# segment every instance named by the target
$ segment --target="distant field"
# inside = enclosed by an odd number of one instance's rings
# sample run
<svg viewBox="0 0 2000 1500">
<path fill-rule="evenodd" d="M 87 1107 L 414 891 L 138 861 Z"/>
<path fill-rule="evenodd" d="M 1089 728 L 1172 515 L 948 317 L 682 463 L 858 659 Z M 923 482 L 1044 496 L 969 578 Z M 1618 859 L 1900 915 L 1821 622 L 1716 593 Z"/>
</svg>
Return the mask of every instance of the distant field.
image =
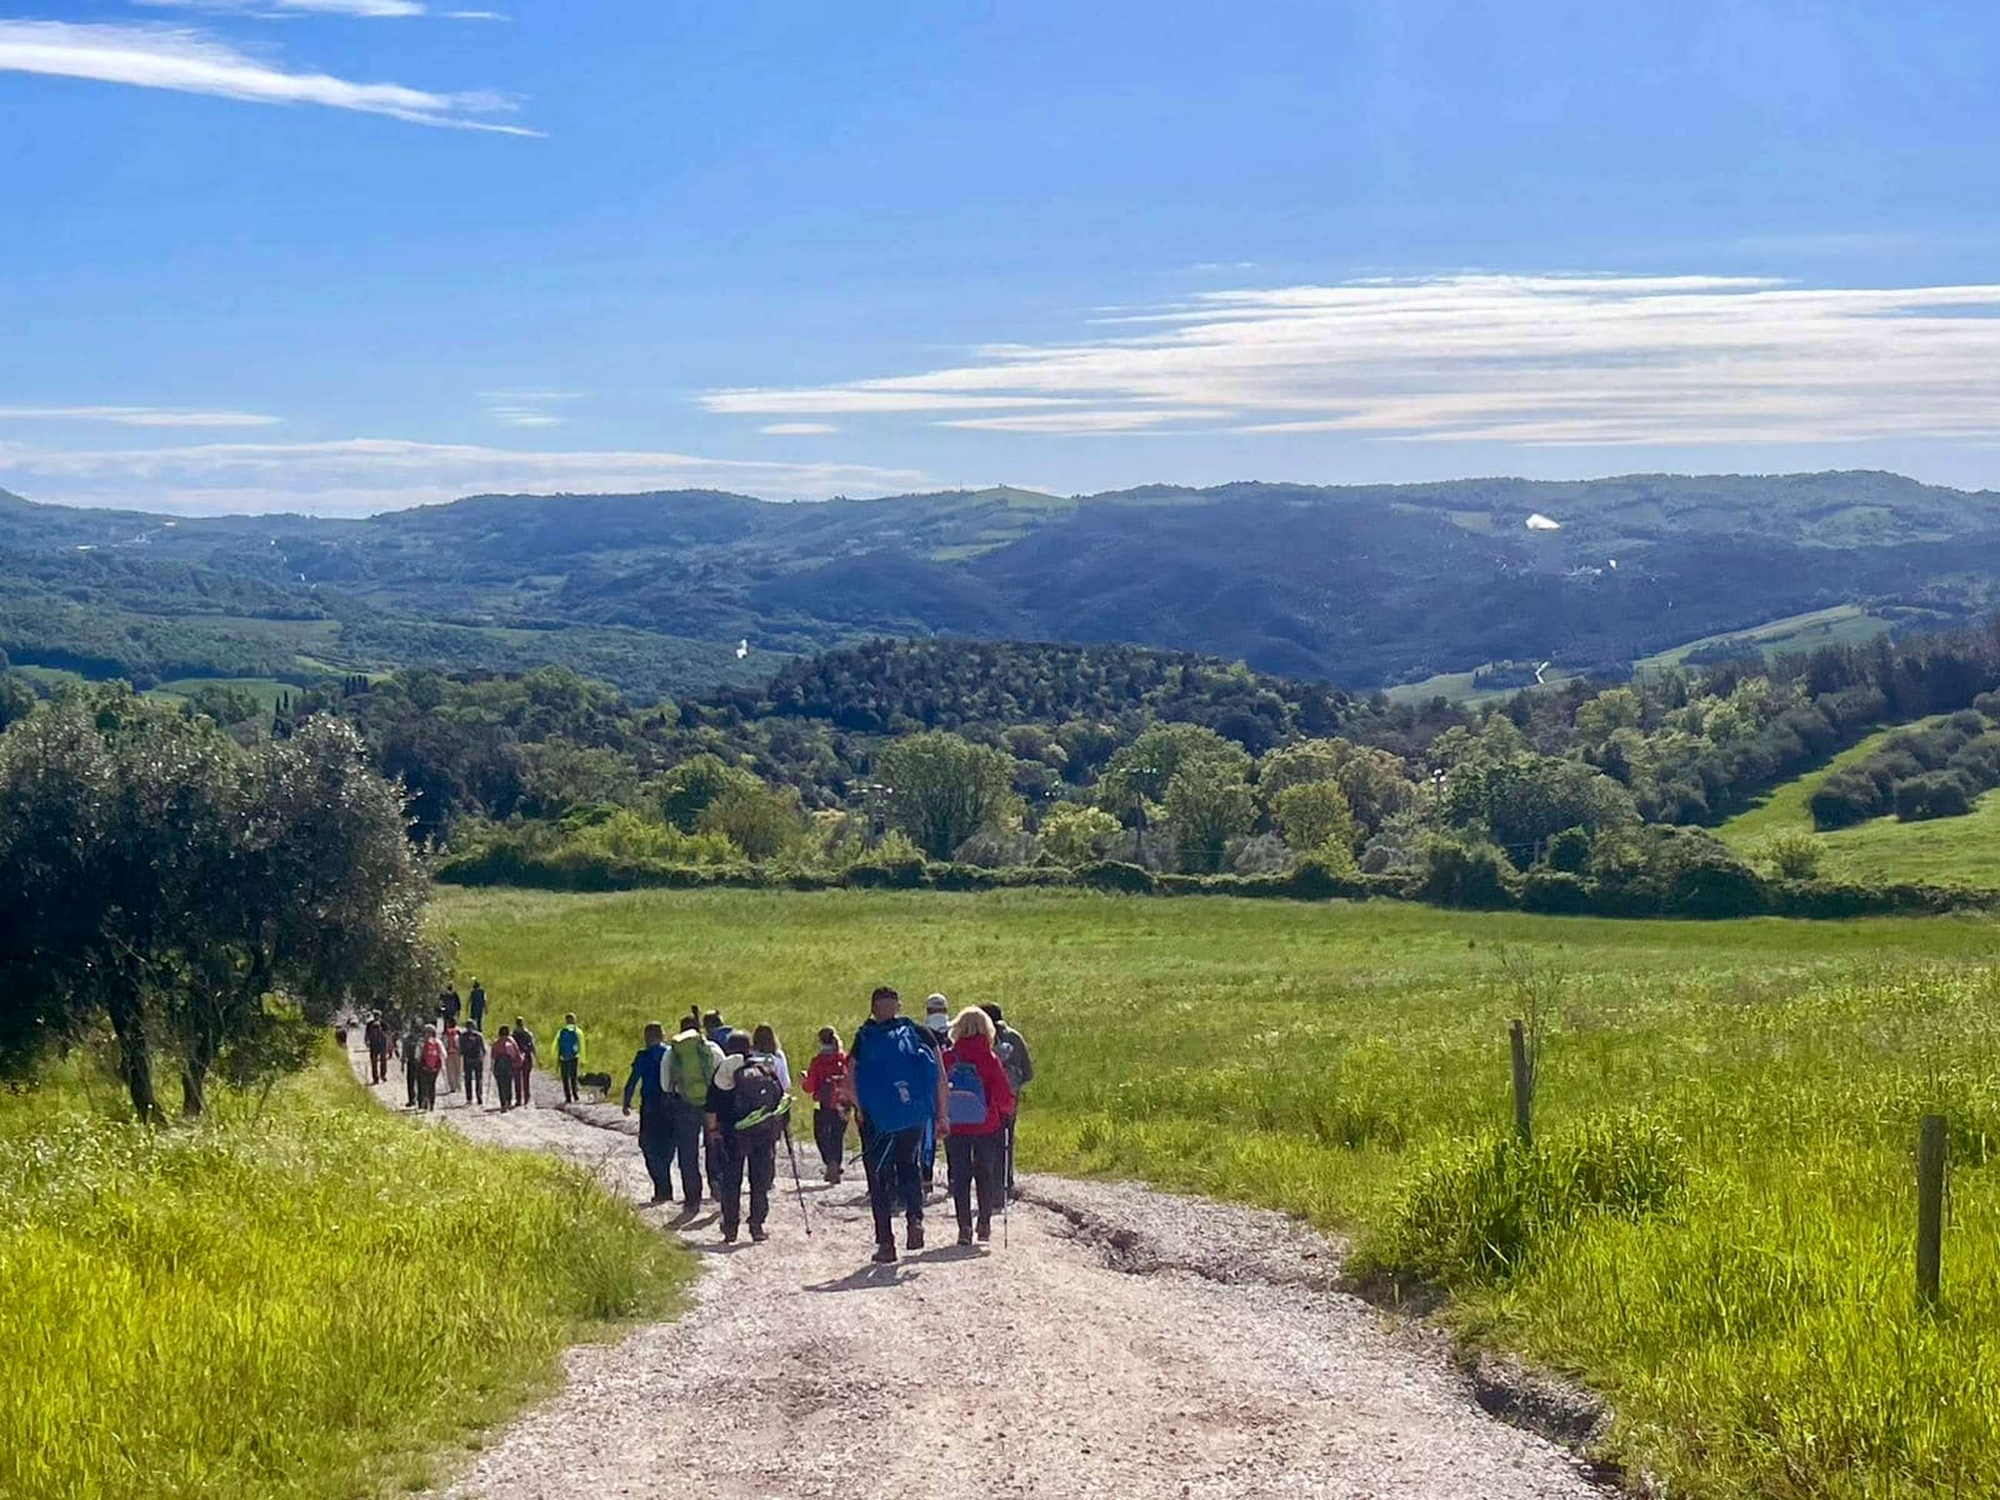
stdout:
<svg viewBox="0 0 2000 1500">
<path fill-rule="evenodd" d="M 449 892 L 436 912 L 504 1020 L 523 1012 L 547 1035 L 563 1009 L 579 1012 L 594 1064 L 622 1079 L 642 1022 L 712 1005 L 738 1023 L 773 1022 L 801 1061 L 819 1024 L 850 1032 L 874 983 L 1003 1004 L 1032 1040 L 1039 1070 L 1022 1126 L 1023 1161 L 1036 1168 L 1128 1175 L 1290 1210 L 1357 1234 L 1364 1254 L 1447 1281 L 1461 1327 L 1582 1377 L 1614 1399 L 1623 1458 L 1687 1497 L 1864 1497 L 2000 1494 L 2000 1181 L 1980 1161 L 2000 1136 L 2000 928 L 1974 921 L 1646 923 L 1454 914 L 1412 906 L 1118 898 L 1078 893 L 650 892 L 600 896 Z M 1945 1317 L 1919 1314 L 1910 1291 L 1911 1153 L 1917 1117 L 1932 1108 L 1951 1116 L 1956 1146 Z M 1527 1009 L 1520 975 L 1544 993 L 1538 1117 L 1546 1153 L 1531 1158 L 1507 1149 L 1506 1019 Z"/>
<path fill-rule="evenodd" d="M 1479 669 L 1436 675 L 1418 682 L 1398 685 L 1387 690 L 1387 696 L 1396 703 L 1425 703 L 1438 696 L 1469 707 L 1510 698 L 1522 690 L 1518 687 L 1479 689 L 1474 686 L 1474 680 Z M 1552 686 L 1569 680 L 1576 674 L 1552 665 L 1542 673 L 1541 685 Z"/>
<path fill-rule="evenodd" d="M 1788 652 L 1807 652 L 1824 645 L 1858 644 L 1891 629 L 1891 622 L 1856 605 L 1848 604 L 1778 619 L 1756 627 L 1706 636 L 1635 661 L 1634 671 L 1658 670 L 1681 665 L 1689 655 L 1704 648 L 1742 639 L 1759 646 L 1767 660 Z"/>
<path fill-rule="evenodd" d="M 207 688 L 227 688 L 246 693 L 256 700 L 260 707 L 267 711 L 273 708 L 280 697 L 288 694 L 296 696 L 301 690 L 297 685 L 270 678 L 182 678 L 160 683 L 157 692 L 183 697 L 189 696 Z"/>
<path fill-rule="evenodd" d="M 1891 736 L 1910 726 L 1898 726 L 1878 732 L 1841 753 L 1826 765 L 1777 788 L 1760 804 L 1723 824 L 1717 831 L 1722 840 L 1753 857 L 1762 841 L 1781 830 L 1811 833 L 1824 851 L 1823 874 L 1838 880 L 1916 882 L 2000 890 L 2000 794 L 1986 793 L 1968 816 L 1907 823 L 1885 816 L 1857 826 L 1820 833 L 1814 831 L 1807 801 L 1830 774 L 1868 758 Z"/>
</svg>

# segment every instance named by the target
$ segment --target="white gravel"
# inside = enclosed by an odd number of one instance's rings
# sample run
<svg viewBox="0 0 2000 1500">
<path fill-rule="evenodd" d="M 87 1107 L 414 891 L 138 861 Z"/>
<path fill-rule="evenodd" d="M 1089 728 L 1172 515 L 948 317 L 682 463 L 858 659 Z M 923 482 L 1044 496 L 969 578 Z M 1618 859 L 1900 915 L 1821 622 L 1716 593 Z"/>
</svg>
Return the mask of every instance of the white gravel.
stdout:
<svg viewBox="0 0 2000 1500">
<path fill-rule="evenodd" d="M 1484 1414 L 1436 1340 L 1391 1331 L 1369 1305 L 1333 1290 L 1341 1247 L 1285 1218 L 1121 1185 L 1026 1177 L 1002 1248 L 958 1250 L 948 1201 L 931 1203 L 928 1250 L 887 1268 L 868 1264 L 873 1239 L 858 1171 L 841 1188 L 825 1188 L 801 1147 L 814 1235 L 808 1239 L 783 1156 L 768 1244 L 721 1247 L 711 1213 L 684 1233 L 705 1268 L 683 1320 L 642 1327 L 612 1344 L 571 1349 L 563 1389 L 496 1437 L 444 1494 L 452 1500 L 551 1500 L 578 1495 L 689 1497 L 934 1497 L 938 1500 L 1108 1496 L 1123 1500 L 1210 1500 L 1280 1496 L 1501 1500 L 1602 1495 L 1564 1449 Z M 651 1191 L 633 1140 L 547 1106 L 501 1114 L 451 1105 L 434 1117 L 484 1141 L 551 1152 L 594 1168 L 610 1189 L 642 1202 Z M 377 1092 L 400 1107 L 400 1080 Z"/>
</svg>

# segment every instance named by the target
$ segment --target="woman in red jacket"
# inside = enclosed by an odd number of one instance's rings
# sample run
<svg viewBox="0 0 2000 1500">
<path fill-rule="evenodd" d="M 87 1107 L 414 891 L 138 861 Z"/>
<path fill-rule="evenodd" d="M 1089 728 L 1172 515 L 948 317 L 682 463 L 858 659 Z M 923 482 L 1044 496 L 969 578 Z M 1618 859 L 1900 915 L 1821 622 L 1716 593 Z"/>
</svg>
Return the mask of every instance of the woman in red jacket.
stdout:
<svg viewBox="0 0 2000 1500">
<path fill-rule="evenodd" d="M 976 1007 L 967 1007 L 950 1025 L 951 1045 L 944 1054 L 949 1132 L 945 1140 L 949 1182 L 959 1226 L 958 1244 L 972 1244 L 975 1232 L 972 1204 L 975 1188 L 978 1202 L 976 1233 L 980 1242 L 989 1239 L 991 1214 L 1001 1202 L 1005 1172 L 1005 1119 L 1015 1109 L 1015 1096 L 994 1049 L 995 1027 L 990 1017 Z"/>
<path fill-rule="evenodd" d="M 822 1027 L 819 1034 L 819 1049 L 809 1065 L 803 1081 L 804 1091 L 814 1102 L 814 1135 L 823 1162 L 823 1179 L 831 1185 L 842 1181 L 847 1123 L 847 1108 L 840 1097 L 848 1065 L 847 1054 L 842 1050 L 838 1034 L 830 1027 Z"/>
</svg>

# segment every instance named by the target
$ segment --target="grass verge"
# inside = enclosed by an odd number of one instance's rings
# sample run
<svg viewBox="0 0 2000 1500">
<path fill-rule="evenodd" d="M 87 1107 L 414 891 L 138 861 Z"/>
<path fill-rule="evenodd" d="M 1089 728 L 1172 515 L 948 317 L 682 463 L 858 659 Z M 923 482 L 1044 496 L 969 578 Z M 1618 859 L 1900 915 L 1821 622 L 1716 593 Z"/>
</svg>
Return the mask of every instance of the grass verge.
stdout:
<svg viewBox="0 0 2000 1500">
<path fill-rule="evenodd" d="M 688 1271 L 684 1254 L 575 1170 L 545 1159 L 475 1148 L 447 1131 L 419 1129 L 380 1110 L 332 1063 L 275 1091 L 260 1119 L 243 1100 L 224 1097 L 201 1126 L 157 1132 L 96 1115 L 76 1087 L 52 1086 L 0 1099 L 0 1287 L 0 1494 L 48 1500 L 331 1500 L 419 1487 L 433 1476 L 433 1453 L 468 1443 L 549 1381 L 565 1344 L 671 1306 Z"/>
<path fill-rule="evenodd" d="M 1719 1499 L 2000 1495 L 2000 1199 L 1987 1158 L 2000 1138 L 2000 927 L 1962 919 L 1679 924 L 1461 914 L 1390 904 L 1170 903 L 1078 893 L 646 892 L 598 896 L 482 891 L 446 894 L 437 910 L 505 1018 L 524 1012 L 542 1033 L 572 1008 L 592 1035 L 593 1061 L 621 1079 L 641 1022 L 713 1003 L 738 1022 L 772 1021 L 801 1058 L 817 1025 L 853 1026 L 873 983 L 1003 1003 L 1031 1038 L 1040 1072 L 1023 1121 L 1023 1162 L 1036 1168 L 1118 1174 L 1293 1211 L 1356 1236 L 1363 1263 L 1422 1272 L 1450 1285 L 1460 1328 L 1581 1378 L 1614 1400 L 1616 1456 L 1667 1481 L 1671 1493 Z M 1935 1108 L 1953 1119 L 1955 1160 L 1943 1315 L 1920 1312 L 1911 1290 L 1912 1152 L 1918 1115 Z M 1538 1152 L 1524 1156 L 1499 1135 L 1509 1116 L 1506 1020 L 1524 1009 L 1523 980 L 1543 989 Z"/>
</svg>

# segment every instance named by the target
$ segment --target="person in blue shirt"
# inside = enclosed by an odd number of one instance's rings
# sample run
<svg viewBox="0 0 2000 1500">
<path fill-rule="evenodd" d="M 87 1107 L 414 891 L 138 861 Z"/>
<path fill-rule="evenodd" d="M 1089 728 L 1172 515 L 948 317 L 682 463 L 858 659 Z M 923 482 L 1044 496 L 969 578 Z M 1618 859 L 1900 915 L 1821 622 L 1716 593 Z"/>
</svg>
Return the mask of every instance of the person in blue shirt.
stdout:
<svg viewBox="0 0 2000 1500">
<path fill-rule="evenodd" d="M 671 1170 L 675 1144 L 674 1115 L 662 1083 L 667 1052 L 663 1024 L 649 1022 L 644 1031 L 645 1046 L 635 1055 L 623 1093 L 623 1112 L 630 1115 L 635 1089 L 640 1097 L 639 1145 L 654 1189 L 652 1206 L 671 1201 Z"/>
</svg>

